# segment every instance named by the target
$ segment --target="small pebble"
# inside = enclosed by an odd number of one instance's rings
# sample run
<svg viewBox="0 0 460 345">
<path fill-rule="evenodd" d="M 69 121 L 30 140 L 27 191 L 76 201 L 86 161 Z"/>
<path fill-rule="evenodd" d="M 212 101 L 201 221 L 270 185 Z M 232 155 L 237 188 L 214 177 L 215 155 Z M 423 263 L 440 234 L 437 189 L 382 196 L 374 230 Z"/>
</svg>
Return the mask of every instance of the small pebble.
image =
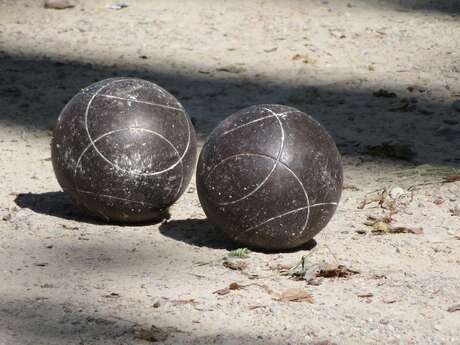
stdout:
<svg viewBox="0 0 460 345">
<path fill-rule="evenodd" d="M 389 195 L 392 199 L 396 199 L 405 194 L 405 191 L 400 187 L 394 187 L 389 191 Z"/>
</svg>

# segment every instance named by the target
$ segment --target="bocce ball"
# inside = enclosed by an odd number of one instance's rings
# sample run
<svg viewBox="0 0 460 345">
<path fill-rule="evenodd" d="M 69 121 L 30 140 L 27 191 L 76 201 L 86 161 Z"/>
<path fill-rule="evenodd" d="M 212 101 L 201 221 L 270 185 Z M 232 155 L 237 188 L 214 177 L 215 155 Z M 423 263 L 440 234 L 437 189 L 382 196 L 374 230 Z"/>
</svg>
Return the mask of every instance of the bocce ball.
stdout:
<svg viewBox="0 0 460 345">
<path fill-rule="evenodd" d="M 57 179 L 63 190 L 68 193 L 80 208 L 107 221 L 128 222 L 138 222 L 151 220 L 162 216 L 167 210 L 182 194 L 189 183 L 195 167 L 196 155 L 196 136 L 188 115 L 178 100 L 165 90 L 154 83 L 139 79 L 127 78 L 112 78 L 95 83 L 82 90 L 69 101 L 60 114 L 53 136 L 52 145 L 52 162 Z"/>
<path fill-rule="evenodd" d="M 320 124 L 310 116 L 294 108 L 280 105 L 256 105 L 244 109 L 226 118 L 211 134 L 200 154 L 197 169 L 197 190 L 201 204 L 209 220 L 235 241 L 247 246 L 271 250 L 295 248 L 307 242 L 326 226 L 336 209 L 341 195 L 343 178 L 340 155 L 332 138 Z"/>
</svg>

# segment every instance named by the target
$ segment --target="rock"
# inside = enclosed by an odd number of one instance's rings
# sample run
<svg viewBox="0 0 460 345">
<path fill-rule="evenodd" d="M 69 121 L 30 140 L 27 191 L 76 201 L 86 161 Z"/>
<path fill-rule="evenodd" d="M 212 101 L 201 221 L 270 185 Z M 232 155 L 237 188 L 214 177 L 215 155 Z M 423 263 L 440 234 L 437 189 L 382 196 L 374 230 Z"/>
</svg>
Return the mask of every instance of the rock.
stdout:
<svg viewBox="0 0 460 345">
<path fill-rule="evenodd" d="M 389 191 L 389 195 L 392 199 L 396 199 L 405 194 L 405 191 L 400 187 L 394 187 Z"/>
<path fill-rule="evenodd" d="M 44 8 L 51 9 L 63 9 L 72 8 L 76 6 L 72 4 L 67 0 L 45 0 L 44 3 Z"/>
</svg>

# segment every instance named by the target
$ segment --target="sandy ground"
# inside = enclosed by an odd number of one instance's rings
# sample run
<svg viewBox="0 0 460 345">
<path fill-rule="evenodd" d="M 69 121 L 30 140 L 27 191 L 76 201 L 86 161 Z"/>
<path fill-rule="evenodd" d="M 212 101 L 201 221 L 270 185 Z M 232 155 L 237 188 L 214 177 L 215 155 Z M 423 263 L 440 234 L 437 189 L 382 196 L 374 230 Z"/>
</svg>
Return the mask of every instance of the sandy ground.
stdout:
<svg viewBox="0 0 460 345">
<path fill-rule="evenodd" d="M 442 183 L 446 178 L 460 172 L 460 114 L 452 105 L 460 96 L 460 22 L 453 1 L 435 9 L 426 2 L 414 10 L 406 2 L 316 1 L 130 1 L 127 9 L 111 10 L 108 1 L 79 1 L 74 9 L 60 10 L 43 9 L 39 1 L 0 0 L 0 284 L 0 344 L 146 344 L 136 329 L 157 326 L 165 333 L 162 344 L 460 344 L 460 313 L 454 306 L 460 304 L 460 182 Z M 75 92 L 94 81 L 117 75 L 136 76 L 159 83 L 177 96 L 195 120 L 201 144 L 213 126 L 230 113 L 255 103 L 285 103 L 309 112 L 330 131 L 343 155 L 346 188 L 339 209 L 330 224 L 306 248 L 284 253 L 253 252 L 243 261 L 248 265 L 242 272 L 223 267 L 224 259 L 235 246 L 208 223 L 200 207 L 194 184 L 172 208 L 169 222 L 142 226 L 121 226 L 98 223 L 80 214 L 60 191 L 50 164 L 50 134 L 61 108 Z M 389 213 L 374 202 L 359 210 L 359 203 L 383 188 L 402 187 L 404 194 L 398 198 L 394 225 L 424 230 L 420 233 L 374 235 L 365 218 Z M 348 278 L 325 279 L 317 286 L 278 274 L 278 265 L 294 265 L 307 253 L 309 264 L 322 261 L 340 263 L 361 273 Z M 279 293 L 291 287 L 310 292 L 315 303 L 277 301 L 262 286 Z M 369 156 L 369 147 L 387 142 L 403 145 L 402 161 Z M 243 285 L 257 283 L 221 296 L 213 292 L 234 282 Z M 395 93 L 395 97 L 377 97 L 379 88 Z M 377 149 L 377 154 L 389 156 L 388 150 Z"/>
</svg>

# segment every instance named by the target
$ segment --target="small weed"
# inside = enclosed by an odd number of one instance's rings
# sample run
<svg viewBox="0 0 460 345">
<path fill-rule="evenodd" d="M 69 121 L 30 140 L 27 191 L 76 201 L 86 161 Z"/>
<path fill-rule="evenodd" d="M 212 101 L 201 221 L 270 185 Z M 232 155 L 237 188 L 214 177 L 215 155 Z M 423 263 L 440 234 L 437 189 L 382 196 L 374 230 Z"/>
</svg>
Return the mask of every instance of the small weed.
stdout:
<svg viewBox="0 0 460 345">
<path fill-rule="evenodd" d="M 246 248 L 238 248 L 238 249 L 230 251 L 228 255 L 230 257 L 244 258 L 248 258 L 249 256 L 250 250 Z"/>
</svg>

